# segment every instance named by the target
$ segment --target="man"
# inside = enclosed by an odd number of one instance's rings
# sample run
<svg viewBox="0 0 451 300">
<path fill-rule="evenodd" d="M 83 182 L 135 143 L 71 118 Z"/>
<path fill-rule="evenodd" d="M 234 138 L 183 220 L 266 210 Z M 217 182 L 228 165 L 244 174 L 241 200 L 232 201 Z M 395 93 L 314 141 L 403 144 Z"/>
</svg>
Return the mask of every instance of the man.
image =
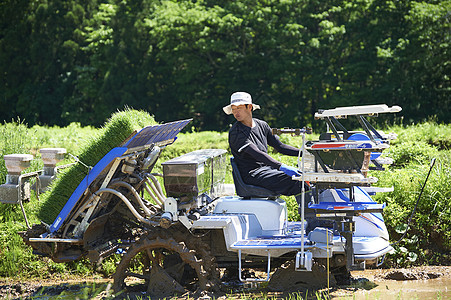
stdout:
<svg viewBox="0 0 451 300">
<path fill-rule="evenodd" d="M 300 172 L 295 168 L 285 165 L 268 155 L 268 145 L 273 147 L 280 153 L 292 156 L 298 156 L 299 149 L 282 143 L 278 138 L 272 134 L 272 130 L 266 122 L 252 117 L 252 112 L 261 106 L 252 103 L 251 95 L 245 92 L 236 92 L 231 95 L 230 104 L 224 107 L 223 110 L 228 115 L 232 114 L 238 122 L 235 122 L 229 131 L 229 144 L 233 156 L 242 178 L 245 183 L 263 187 L 276 193 L 289 196 L 296 195 L 296 199 L 300 204 L 300 197 L 301 189 L 299 181 L 292 180 L 293 175 L 299 176 Z M 238 273 L 236 268 L 228 268 L 223 278 L 231 279 L 238 279 Z"/>
<path fill-rule="evenodd" d="M 278 137 L 273 135 L 271 129 L 267 123 L 261 120 L 252 117 L 253 110 L 260 109 L 260 106 L 252 103 L 251 95 L 245 92 L 236 92 L 231 95 L 231 104 L 222 108 L 227 115 L 233 114 L 237 121 L 231 128 L 229 132 L 229 143 L 232 154 L 235 160 L 242 178 L 245 183 L 263 187 L 280 194 L 289 196 L 296 195 L 296 199 L 299 204 L 299 195 L 301 190 L 299 181 L 292 180 L 293 175 L 300 176 L 300 172 L 296 168 L 285 165 L 268 155 L 268 145 L 273 147 L 280 153 L 291 156 L 298 156 L 300 149 L 285 144 L 280 141 Z"/>
</svg>

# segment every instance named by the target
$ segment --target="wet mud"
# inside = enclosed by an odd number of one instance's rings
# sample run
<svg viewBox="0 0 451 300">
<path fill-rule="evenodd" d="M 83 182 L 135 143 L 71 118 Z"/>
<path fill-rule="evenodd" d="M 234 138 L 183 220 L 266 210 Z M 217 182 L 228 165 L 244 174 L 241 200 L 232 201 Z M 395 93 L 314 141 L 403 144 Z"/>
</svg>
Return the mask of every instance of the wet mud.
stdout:
<svg viewBox="0 0 451 300">
<path fill-rule="evenodd" d="M 264 295 L 268 299 L 305 299 L 306 295 L 310 299 L 318 299 L 319 293 L 331 299 L 382 299 L 386 300 L 395 299 L 451 299 L 451 266 L 425 266 L 406 269 L 378 269 L 352 272 L 352 283 L 344 286 L 335 286 L 328 288 L 311 290 L 307 293 L 303 291 L 298 293 L 299 297 L 293 298 L 293 294 L 278 292 L 271 292 L 266 289 L 265 284 L 259 285 L 252 285 L 230 286 L 229 292 L 223 293 L 197 295 L 204 299 L 239 299 L 244 298 L 249 299 L 253 298 L 257 299 Z M 110 279 L 92 279 L 88 280 L 79 278 L 68 280 L 41 280 L 19 281 L 0 279 L 0 299 L 138 299 L 149 299 L 144 295 L 122 295 L 115 297 L 112 292 Z M 194 299 L 192 294 L 173 299 Z"/>
<path fill-rule="evenodd" d="M 386 300 L 397 299 L 401 300 L 420 299 L 451 299 L 451 266 L 424 266 L 404 269 L 378 269 L 352 272 L 353 278 L 359 283 L 354 287 L 350 287 L 338 290 L 333 293 L 335 299 L 352 299 L 358 300 L 363 299 L 368 300 L 377 299 Z"/>
</svg>

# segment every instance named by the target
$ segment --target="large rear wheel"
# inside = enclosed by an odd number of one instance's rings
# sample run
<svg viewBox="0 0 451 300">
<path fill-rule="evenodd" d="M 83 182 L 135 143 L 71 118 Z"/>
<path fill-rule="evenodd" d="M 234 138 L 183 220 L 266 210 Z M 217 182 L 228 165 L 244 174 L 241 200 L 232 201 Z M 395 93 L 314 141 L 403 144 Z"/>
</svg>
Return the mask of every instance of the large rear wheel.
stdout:
<svg viewBox="0 0 451 300">
<path fill-rule="evenodd" d="M 212 286 L 211 277 L 211 258 L 194 249 L 190 249 L 187 245 L 191 245 L 190 241 L 182 241 L 173 237 L 167 237 L 159 235 L 144 236 L 137 242 L 132 245 L 122 259 L 116 270 L 114 277 L 114 281 L 113 288 L 116 293 L 122 291 L 128 294 L 145 293 L 150 296 L 162 298 L 189 293 L 193 294 L 208 290 Z"/>
</svg>

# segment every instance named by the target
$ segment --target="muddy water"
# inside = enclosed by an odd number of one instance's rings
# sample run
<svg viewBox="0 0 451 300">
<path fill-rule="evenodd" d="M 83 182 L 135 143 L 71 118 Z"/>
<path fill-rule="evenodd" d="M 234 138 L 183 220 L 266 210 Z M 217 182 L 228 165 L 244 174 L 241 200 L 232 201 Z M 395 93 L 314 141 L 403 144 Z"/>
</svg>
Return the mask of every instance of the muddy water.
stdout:
<svg viewBox="0 0 451 300">
<path fill-rule="evenodd" d="M 432 279 L 430 280 L 396 281 L 380 282 L 377 287 L 369 291 L 359 291 L 355 293 L 355 299 L 409 299 L 451 299 L 451 279 Z"/>
<path fill-rule="evenodd" d="M 423 300 L 430 299 L 436 300 L 451 299 L 451 278 L 435 278 L 437 279 L 398 281 L 393 280 L 373 281 L 366 284 L 366 287 L 343 288 L 332 292 L 331 299 L 356 300 L 404 300 L 419 299 Z M 93 286 L 92 284 L 83 285 L 75 284 L 65 284 L 60 286 L 48 287 L 35 295 L 30 299 L 41 300 L 48 300 L 56 298 L 61 299 L 111 299 L 111 294 L 107 293 L 99 293 L 99 289 L 104 291 L 109 289 L 106 284 L 98 284 Z M 242 295 L 240 292 L 235 295 L 230 293 L 226 297 L 218 295 L 217 299 L 240 299 Z M 245 293 L 249 296 L 253 293 Z"/>
<path fill-rule="evenodd" d="M 373 282 L 377 286 L 367 289 L 360 289 L 352 291 L 349 291 L 345 289 L 333 292 L 330 298 L 334 299 L 373 300 L 373 299 L 388 300 L 395 299 L 399 300 L 406 299 L 451 299 L 451 279 L 444 279 L 436 278 L 438 279 L 420 280 L 398 281 L 390 280 Z"/>
<path fill-rule="evenodd" d="M 451 299 L 451 267 L 438 267 L 431 270 L 423 268 L 411 270 L 404 270 L 406 277 L 412 274 L 421 279 L 413 280 L 408 280 L 395 277 L 389 280 L 384 277 L 390 278 L 388 270 L 374 270 L 358 271 L 352 272 L 353 278 L 360 278 L 361 282 L 356 285 L 355 289 L 343 289 L 333 292 L 332 299 L 354 299 L 358 300 L 363 299 L 368 300 L 379 299 L 383 300 L 400 299 L 422 299 Z"/>
<path fill-rule="evenodd" d="M 330 293 L 330 299 L 371 300 L 377 299 L 384 300 L 404 300 L 419 299 L 424 300 L 429 299 L 438 300 L 451 299 L 451 266 L 441 266 L 437 267 L 419 267 L 410 269 L 370 270 L 351 272 L 355 282 L 348 286 L 332 287 Z M 62 282 L 56 282 L 24 283 L 0 282 L 0 299 L 37 299 L 41 300 L 56 299 L 112 299 L 111 280 L 95 280 L 91 281 L 81 280 L 73 280 Z M 211 299 L 242 299 L 243 291 L 238 290 L 234 293 L 213 295 Z M 266 299 L 302 299 L 291 295 L 268 294 Z M 262 290 L 246 290 L 246 299 L 257 298 L 262 295 Z M 314 298 L 309 297 L 309 299 L 316 299 L 313 292 Z M 143 296 L 139 299 L 148 299 Z M 313 294 L 310 291 L 309 296 Z"/>
<path fill-rule="evenodd" d="M 369 281 L 363 284 L 359 284 L 349 288 L 343 288 L 333 291 L 331 295 L 331 299 L 356 300 L 393 300 L 391 299 L 402 300 L 420 299 L 422 300 L 431 299 L 436 300 L 451 299 L 451 278 L 435 278 L 437 279 L 396 281 L 397 280 L 381 280 Z M 66 284 L 46 288 L 32 298 L 36 300 L 47 300 L 54 299 L 55 295 L 59 299 L 111 299 L 111 293 L 99 293 L 99 289 L 104 291 L 109 289 L 106 283 L 94 285 L 92 283 L 87 285 L 71 284 Z M 226 297 L 218 295 L 217 299 L 241 299 L 242 293 L 228 294 Z M 252 296 L 252 293 L 245 293 Z"/>
</svg>

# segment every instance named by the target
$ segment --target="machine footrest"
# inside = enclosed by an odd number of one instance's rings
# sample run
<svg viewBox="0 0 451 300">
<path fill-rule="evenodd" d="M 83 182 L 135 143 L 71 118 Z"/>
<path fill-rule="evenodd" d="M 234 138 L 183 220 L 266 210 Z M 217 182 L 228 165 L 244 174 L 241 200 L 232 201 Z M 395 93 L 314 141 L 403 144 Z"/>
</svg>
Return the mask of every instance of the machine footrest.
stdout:
<svg viewBox="0 0 451 300">
<path fill-rule="evenodd" d="M 245 240 L 238 241 L 231 245 L 231 249 L 273 249 L 288 248 L 299 249 L 301 246 L 301 237 L 290 237 L 276 238 L 260 238 Z M 306 248 L 312 247 L 311 243 L 305 239 L 304 246 Z"/>
</svg>

